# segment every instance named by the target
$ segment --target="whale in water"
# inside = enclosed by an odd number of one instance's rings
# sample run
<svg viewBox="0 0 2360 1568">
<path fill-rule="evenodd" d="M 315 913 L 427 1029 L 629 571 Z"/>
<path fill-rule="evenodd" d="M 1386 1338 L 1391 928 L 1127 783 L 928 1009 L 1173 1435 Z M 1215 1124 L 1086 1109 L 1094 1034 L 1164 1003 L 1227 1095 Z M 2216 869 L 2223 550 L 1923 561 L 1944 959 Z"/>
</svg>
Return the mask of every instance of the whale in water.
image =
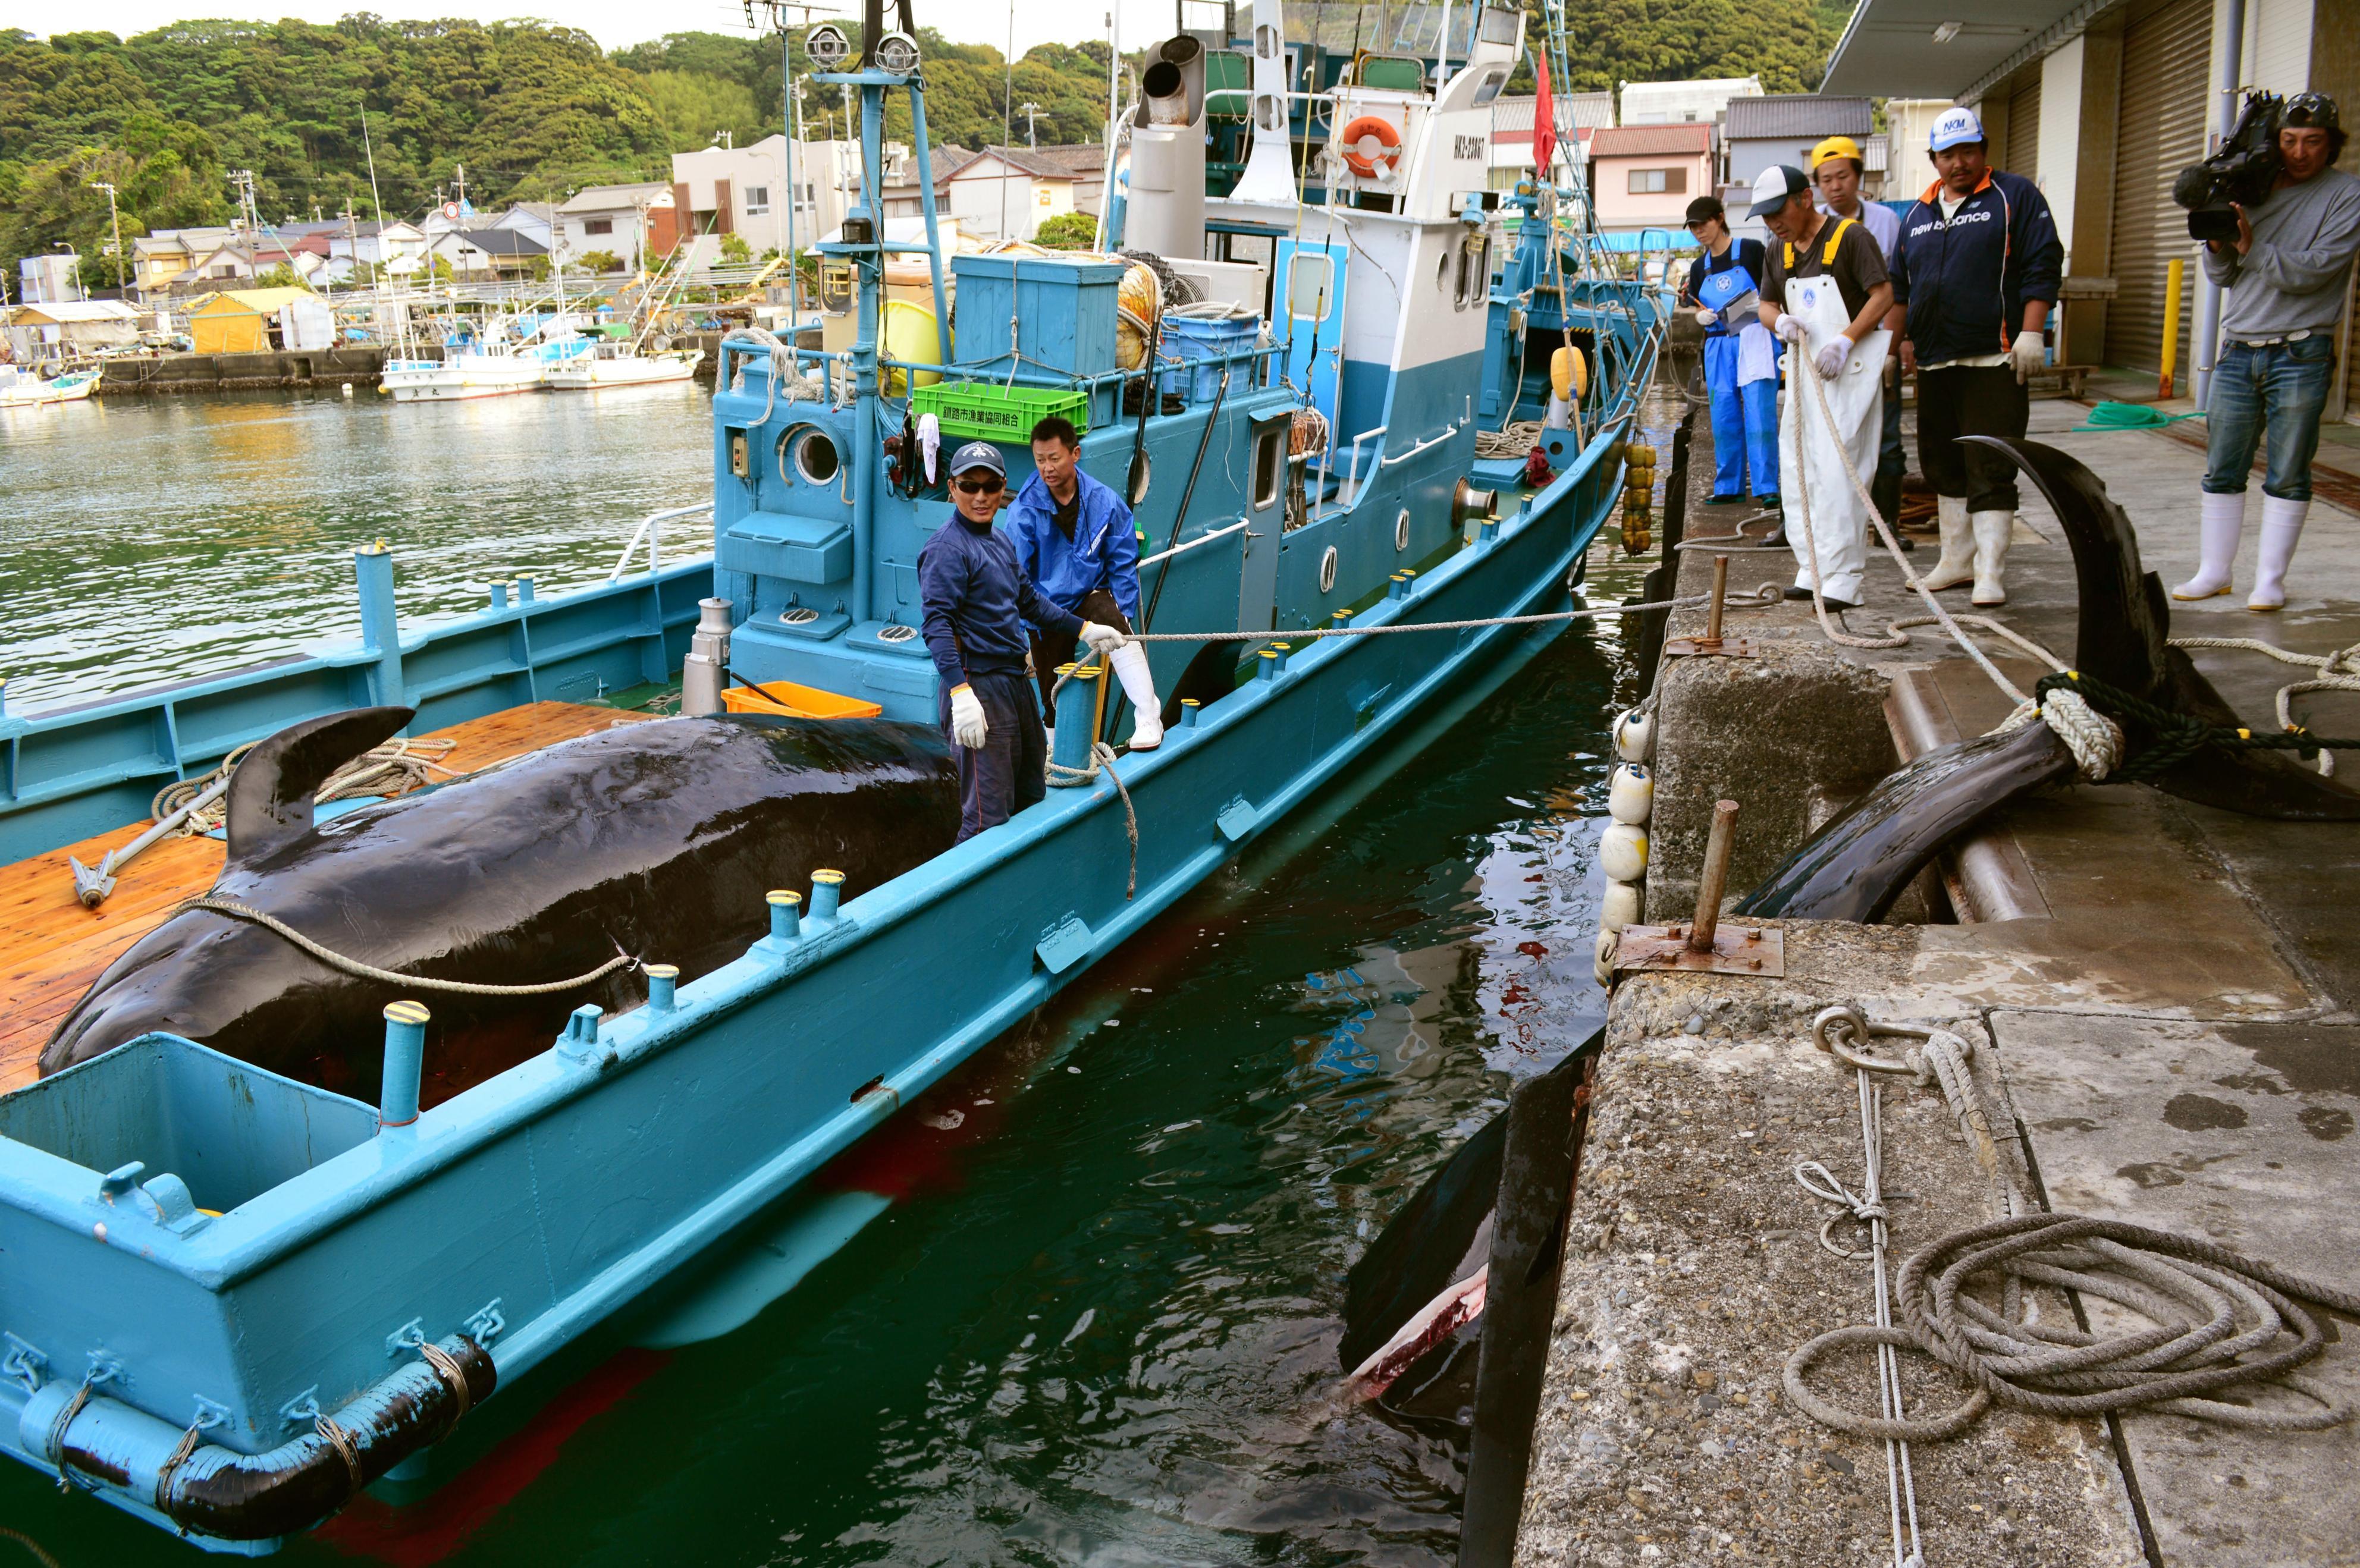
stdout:
<svg viewBox="0 0 2360 1568">
<path fill-rule="evenodd" d="M 638 721 L 544 748 L 471 777 L 315 822 L 312 795 L 331 773 L 406 725 L 410 708 L 352 709 L 293 725 L 263 741 L 239 764 L 228 790 L 226 865 L 206 898 L 255 909 L 360 965 L 450 981 L 519 985 L 580 976 L 619 956 L 677 965 L 685 982 L 738 957 L 768 929 L 767 890 L 807 887 L 815 869 L 842 871 L 849 892 L 873 887 L 950 847 L 959 825 L 956 773 L 944 738 L 932 725 L 738 715 Z M 634 964 L 577 987 L 538 996 L 469 996 L 364 977 L 326 963 L 266 926 L 213 909 L 183 908 L 125 951 L 63 1018 L 39 1057 L 42 1074 L 56 1073 L 154 1030 L 180 1035 L 275 1073 L 366 1101 L 378 1096 L 385 1005 L 410 996 L 431 1006 L 423 1099 L 432 1105 L 547 1048 L 577 1006 L 626 1009 L 645 1000 L 644 976 Z"/>
</svg>

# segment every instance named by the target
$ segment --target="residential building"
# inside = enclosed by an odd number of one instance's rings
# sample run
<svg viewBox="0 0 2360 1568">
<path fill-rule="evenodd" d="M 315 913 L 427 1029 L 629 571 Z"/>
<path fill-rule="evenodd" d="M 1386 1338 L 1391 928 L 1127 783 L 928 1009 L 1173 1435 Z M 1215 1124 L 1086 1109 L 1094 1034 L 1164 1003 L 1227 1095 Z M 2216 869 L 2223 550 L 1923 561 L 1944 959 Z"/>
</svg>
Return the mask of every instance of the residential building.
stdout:
<svg viewBox="0 0 2360 1568">
<path fill-rule="evenodd" d="M 561 250 L 570 266 L 592 253 L 604 252 L 617 257 L 626 272 L 639 268 L 642 256 L 653 250 L 659 255 L 670 246 L 654 247 L 649 222 L 658 211 L 669 214 L 674 206 L 673 189 L 664 181 L 589 187 L 575 192 L 556 210 Z"/>
<path fill-rule="evenodd" d="M 431 240 L 426 255 L 448 264 L 454 278 L 483 279 L 504 278 L 529 275 L 536 261 L 546 261 L 549 246 L 519 227 L 488 226 L 449 230 Z"/>
<path fill-rule="evenodd" d="M 718 243 L 702 244 L 706 236 L 739 234 L 755 255 L 789 249 L 789 139 L 781 133 L 744 147 L 711 147 L 672 155 L 674 234 L 698 238 L 702 252 L 717 253 Z M 858 148 L 853 143 L 803 141 L 794 144 L 792 159 L 795 188 L 792 210 L 794 248 L 807 248 L 818 235 L 839 225 L 850 201 L 846 192 L 857 184 Z M 906 147 L 886 144 L 889 182 L 896 161 L 908 162 Z"/>
<path fill-rule="evenodd" d="M 1706 79 L 1656 82 L 1622 82 L 1619 123 L 1622 127 L 1687 123 L 1713 124 L 1720 120 L 1730 102 L 1740 97 L 1763 95 L 1764 88 L 1758 76 L 1730 79 Z"/>
<path fill-rule="evenodd" d="M 1590 138 L 1591 191 L 1600 227 L 1610 230 L 1651 227 L 1668 229 L 1676 239 L 1681 237 L 1687 204 L 1697 195 L 1713 191 L 1714 130 L 1708 123 L 1678 123 L 1601 128 Z"/>
<path fill-rule="evenodd" d="M 403 220 L 365 221 L 351 219 L 327 234 L 331 259 L 386 267 L 390 273 L 400 274 L 413 271 L 425 254 L 429 238 L 420 226 Z"/>
<path fill-rule="evenodd" d="M 22 303 L 54 303 L 78 301 L 87 297 L 79 278 L 80 256 L 70 248 L 26 256 L 19 260 L 19 299 Z"/>
<path fill-rule="evenodd" d="M 1724 162 L 1719 173 L 1726 184 L 1749 188 L 1765 169 L 1785 163 L 1810 171 L 1810 149 L 1825 137 L 1841 135 L 1865 145 L 1875 131 L 1872 105 L 1867 97 L 1808 94 L 1772 94 L 1732 98 L 1726 105 L 1722 131 Z M 1865 190 L 1868 199 L 1876 199 L 1876 190 Z M 1863 169 L 1864 186 L 1871 172 Z M 1868 161 L 1863 145 L 1863 165 Z"/>
<path fill-rule="evenodd" d="M 213 289 L 238 287 L 279 266 L 289 267 L 299 278 L 311 282 L 327 267 L 328 242 L 317 235 L 285 241 L 273 235 L 257 236 L 243 233 L 198 256 L 177 287 Z"/>
<path fill-rule="evenodd" d="M 132 242 L 131 287 L 143 294 L 163 292 L 188 279 L 198 260 L 235 237 L 236 231 L 227 226 L 206 226 L 155 231 Z"/>
<path fill-rule="evenodd" d="M 1536 98 L 1528 95 L 1499 97 L 1492 102 L 1488 184 L 1492 190 L 1508 191 L 1533 171 L 1536 110 Z M 1568 93 L 1556 100 L 1560 138 L 1552 161 L 1556 178 L 1560 181 L 1582 170 L 1587 159 L 1590 132 L 1614 125 L 1614 98 L 1610 92 Z M 1573 132 L 1569 139 L 1562 134 L 1568 125 Z"/>
<path fill-rule="evenodd" d="M 1077 212 L 1096 216 L 1104 188 L 1105 148 L 1098 144 L 1033 147 L 989 147 L 946 173 L 937 169 L 938 210 L 955 217 L 967 233 L 988 238 L 1032 239 L 1041 223 L 1060 214 Z"/>
<path fill-rule="evenodd" d="M 2060 362 L 2158 372 L 2165 360 L 2170 263 L 2181 263 L 2176 331 L 2168 348 L 2180 388 L 2204 397 L 2216 347 L 2219 295 L 2203 280 L 2197 247 L 2169 191 L 2177 173 L 2203 156 L 2209 133 L 2223 132 L 2239 102 L 2229 90 L 2245 86 L 2285 94 L 2312 89 L 2335 98 L 2349 122 L 2360 112 L 2360 60 L 2349 5 L 2313 0 L 2014 0 L 2005 17 L 1960 21 L 1939 0 L 1863 0 L 1828 64 L 1827 91 L 1887 95 L 1896 197 L 1914 197 L 1931 184 L 1918 99 L 1973 104 L 1986 127 L 1994 166 L 2034 179 L 2049 201 L 2068 254 L 2060 325 L 2051 333 Z M 2350 419 L 2360 408 L 2350 300 L 2338 331 L 2339 370 L 2330 395 L 2330 412 Z M 1950 34 L 1939 48 L 1926 41 L 1939 25 Z"/>
</svg>

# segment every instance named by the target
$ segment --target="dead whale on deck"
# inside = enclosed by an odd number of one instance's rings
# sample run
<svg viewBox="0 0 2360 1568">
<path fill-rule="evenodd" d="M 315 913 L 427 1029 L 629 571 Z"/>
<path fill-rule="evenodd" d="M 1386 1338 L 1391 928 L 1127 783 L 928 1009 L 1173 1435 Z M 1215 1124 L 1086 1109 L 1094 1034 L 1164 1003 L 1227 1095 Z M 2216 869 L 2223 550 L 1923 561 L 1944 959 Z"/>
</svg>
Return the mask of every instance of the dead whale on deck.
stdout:
<svg viewBox="0 0 2360 1568">
<path fill-rule="evenodd" d="M 737 958 L 768 929 L 767 890 L 806 887 L 815 868 L 842 870 L 850 894 L 871 887 L 950 847 L 959 821 L 956 774 L 935 728 L 866 720 L 815 721 L 743 715 L 637 722 L 545 748 L 477 776 L 314 823 L 311 796 L 329 773 L 406 724 L 410 709 L 355 709 L 293 726 L 264 741 L 239 765 L 227 797 L 227 864 L 209 896 L 246 905 L 366 965 L 447 980 L 517 985 L 584 975 L 620 953 L 678 965 L 685 981 Z M 217 911 L 191 909 L 175 914 L 121 954 L 61 1022 L 39 1058 L 48 1075 L 154 1030 L 179 1034 L 271 1071 L 366 1101 L 377 1097 L 385 1005 L 409 996 L 430 1004 L 425 1100 L 432 1104 L 548 1048 L 575 1007 L 630 1007 L 645 998 L 636 967 L 550 996 L 472 996 L 357 977 L 308 954 L 271 930 Z"/>
<path fill-rule="evenodd" d="M 2073 778 L 2075 758 L 2044 722 L 2037 720 L 2011 732 L 1983 735 L 1928 753 L 1890 776 L 1834 818 L 1735 908 L 1740 915 L 1874 921 L 1940 847 L 1998 807 L 2045 783 Z M 2142 570 L 2134 527 L 2089 468 L 2060 451 L 2034 442 L 1970 436 L 2009 455 L 2044 494 L 2062 524 L 2075 561 L 2080 611 L 2075 669 L 2163 709 L 2192 715 L 2211 726 L 2233 727 L 2244 722 L 2182 650 L 2170 647 L 2169 602 L 2159 578 Z M 2158 789 L 2192 801 L 2274 821 L 2360 822 L 2360 794 L 2302 766 L 2283 751 L 2224 752 L 2208 748 L 2181 759 L 2151 780 Z M 2127 757 L 2135 757 L 2156 739 L 2153 730 L 2134 720 L 2122 722 Z"/>
</svg>

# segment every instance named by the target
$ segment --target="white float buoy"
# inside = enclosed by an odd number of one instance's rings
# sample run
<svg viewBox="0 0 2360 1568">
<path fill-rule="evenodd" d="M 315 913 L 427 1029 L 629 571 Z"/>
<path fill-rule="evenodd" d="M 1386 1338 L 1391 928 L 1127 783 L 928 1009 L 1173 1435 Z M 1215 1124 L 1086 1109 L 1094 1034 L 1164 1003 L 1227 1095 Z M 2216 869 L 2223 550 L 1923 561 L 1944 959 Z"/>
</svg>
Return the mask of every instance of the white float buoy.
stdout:
<svg viewBox="0 0 2360 1568">
<path fill-rule="evenodd" d="M 1648 861 L 1648 837 L 1644 829 L 1637 824 L 1616 822 L 1607 828 L 1601 837 L 1598 852 L 1601 867 L 1610 880 L 1617 882 L 1637 882 L 1643 879 Z"/>
<path fill-rule="evenodd" d="M 348 381 L 342 384 L 341 390 L 343 396 L 348 397 L 354 395 L 354 385 Z"/>
<path fill-rule="evenodd" d="M 1611 881 L 1607 884 L 1601 917 L 1601 930 L 1616 933 L 1626 925 L 1639 922 L 1642 919 L 1643 899 L 1641 886 L 1633 882 Z"/>
<path fill-rule="evenodd" d="M 1643 824 L 1648 821 L 1652 811 L 1653 776 L 1644 765 L 1626 762 L 1614 770 L 1610 784 L 1609 812 L 1616 822 Z"/>
<path fill-rule="evenodd" d="M 1619 943 L 1619 936 L 1614 932 L 1602 930 L 1598 934 L 1594 949 L 1594 975 L 1601 986 L 1612 986 L 1613 976 L 1613 961 Z"/>
<path fill-rule="evenodd" d="M 1652 760 L 1654 735 L 1654 718 L 1652 713 L 1643 714 L 1633 709 L 1619 716 L 1613 727 L 1613 745 L 1618 757 L 1624 762 L 1644 763 Z"/>
</svg>

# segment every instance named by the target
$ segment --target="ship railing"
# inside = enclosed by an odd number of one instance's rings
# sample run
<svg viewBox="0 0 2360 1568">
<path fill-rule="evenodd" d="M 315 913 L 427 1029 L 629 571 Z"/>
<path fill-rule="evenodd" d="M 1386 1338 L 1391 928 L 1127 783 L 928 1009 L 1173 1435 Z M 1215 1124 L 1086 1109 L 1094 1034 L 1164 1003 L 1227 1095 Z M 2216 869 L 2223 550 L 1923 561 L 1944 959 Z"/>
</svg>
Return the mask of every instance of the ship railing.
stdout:
<svg viewBox="0 0 2360 1568">
<path fill-rule="evenodd" d="M 647 572 L 652 573 L 659 570 L 659 555 L 661 526 L 665 521 L 711 512 L 714 503 L 710 499 L 699 503 L 655 511 L 641 519 L 627 542 L 615 566 L 604 580 L 610 584 L 618 582 L 628 568 L 632 558 L 644 539 L 646 544 Z"/>
<path fill-rule="evenodd" d="M 1142 568 L 1170 560 L 1193 550 L 1246 528 L 1250 526 L 1251 518 L 1241 517 L 1237 521 L 1140 560 L 1136 564 Z"/>
</svg>

